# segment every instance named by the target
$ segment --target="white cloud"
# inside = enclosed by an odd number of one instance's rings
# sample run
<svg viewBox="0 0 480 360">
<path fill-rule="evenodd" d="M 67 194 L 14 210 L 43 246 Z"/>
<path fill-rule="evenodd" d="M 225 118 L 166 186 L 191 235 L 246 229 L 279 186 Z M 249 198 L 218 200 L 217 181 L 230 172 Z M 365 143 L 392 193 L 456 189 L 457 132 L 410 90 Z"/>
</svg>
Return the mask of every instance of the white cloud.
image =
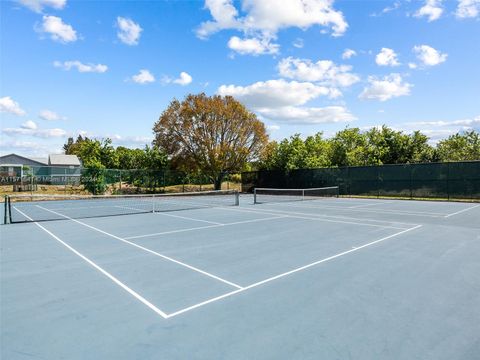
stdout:
<svg viewBox="0 0 480 360">
<path fill-rule="evenodd" d="M 332 86 L 347 87 L 359 81 L 361 79 L 355 74 L 349 72 L 353 67 L 346 65 L 337 66 L 331 60 L 321 60 L 314 63 L 308 59 L 301 59 L 290 57 L 280 60 L 278 65 L 278 69 L 281 76 L 292 79 L 313 82 L 318 82 L 323 85 Z"/>
<path fill-rule="evenodd" d="M 103 73 L 107 71 L 108 70 L 108 66 L 107 65 L 90 63 L 84 64 L 77 60 L 73 61 L 64 61 L 66 62 L 55 61 L 53 64 L 55 67 L 64 69 L 65 70 L 71 70 L 72 68 L 76 68 L 78 72 L 85 73 L 91 72 L 94 73 Z"/>
<path fill-rule="evenodd" d="M 450 121 L 423 121 L 407 123 L 410 125 L 423 127 L 424 126 L 451 127 L 451 126 L 455 127 L 459 126 L 470 127 L 474 128 L 475 127 L 480 127 L 480 115 L 473 118 Z"/>
<path fill-rule="evenodd" d="M 278 131 L 280 128 L 280 126 L 276 125 L 272 124 L 274 125 L 267 125 L 266 127 L 267 131 L 271 132 Z"/>
<path fill-rule="evenodd" d="M 27 120 L 26 122 L 21 125 L 22 130 L 23 129 L 36 130 L 37 128 L 37 124 L 31 120 Z"/>
<path fill-rule="evenodd" d="M 1 131 L 5 134 L 11 136 L 29 136 L 41 138 L 56 138 L 63 137 L 67 136 L 67 132 L 65 130 L 57 128 L 47 129 L 38 129 L 35 124 L 35 128 L 27 127 L 32 124 L 25 123 L 21 127 L 17 128 L 5 128 Z"/>
<path fill-rule="evenodd" d="M 73 42 L 78 39 L 76 32 L 71 25 L 64 23 L 62 19 L 59 17 L 48 15 L 43 16 L 43 21 L 39 31 L 50 34 L 51 39 L 57 41 L 64 43 Z"/>
<path fill-rule="evenodd" d="M 201 24 L 197 31 L 197 36 L 201 38 L 206 38 L 210 35 L 223 29 L 241 28 L 241 21 L 236 19 L 238 13 L 236 9 L 231 0 L 205 0 L 205 6 L 209 11 L 214 20 L 205 22 Z"/>
<path fill-rule="evenodd" d="M 397 55 L 393 49 L 387 48 L 382 48 L 380 52 L 376 55 L 376 59 L 375 60 L 378 66 L 397 66 L 401 64 L 398 62 Z"/>
<path fill-rule="evenodd" d="M 388 7 L 388 6 L 383 9 L 382 12 L 383 14 L 388 13 L 397 9 L 398 9 L 401 5 L 400 1 L 395 1 L 393 5 Z"/>
<path fill-rule="evenodd" d="M 347 109 L 341 106 L 313 107 L 306 107 L 284 106 L 286 107 L 272 108 L 267 108 L 259 109 L 258 112 L 264 117 L 273 120 L 299 124 L 309 124 L 332 123 L 352 121 L 356 119 Z"/>
<path fill-rule="evenodd" d="M 155 81 L 155 78 L 153 74 L 151 74 L 149 70 L 145 69 L 141 69 L 137 75 L 132 76 L 131 80 L 132 79 L 135 83 L 142 84 L 144 84 L 151 83 Z"/>
<path fill-rule="evenodd" d="M 357 55 L 357 52 L 355 50 L 351 49 L 345 49 L 343 53 L 342 54 L 342 59 L 350 59 L 352 57 Z"/>
<path fill-rule="evenodd" d="M 279 45 L 271 43 L 269 38 L 251 38 L 241 39 L 236 36 L 232 36 L 228 42 L 228 47 L 242 55 L 246 55 L 247 54 L 256 56 L 263 54 L 274 54 L 278 53 L 279 49 Z"/>
<path fill-rule="evenodd" d="M 205 7 L 209 10 L 213 20 L 202 23 L 197 30 L 197 37 L 206 38 L 212 34 L 221 30 L 232 29 L 240 31 L 246 35 L 246 39 L 241 40 L 237 37 L 231 45 L 245 52 L 245 48 L 254 49 L 243 53 L 258 54 L 259 45 L 263 44 L 263 48 L 267 50 L 260 53 L 277 53 L 271 48 L 279 45 L 269 43 L 275 39 L 279 30 L 291 27 L 297 27 L 304 30 L 316 25 L 322 26 L 331 29 L 333 37 L 343 35 L 348 26 L 341 12 L 336 10 L 332 7 L 333 1 L 329 0 L 295 0 L 283 1 L 280 7 L 277 0 L 242 0 L 241 9 L 244 13 L 243 18 L 239 13 L 232 0 L 205 0 Z M 255 44 L 251 39 L 257 39 Z"/>
<path fill-rule="evenodd" d="M 65 0 L 18 0 L 18 2 L 31 10 L 36 12 L 38 13 L 42 12 L 44 7 L 51 7 L 57 10 L 62 10 L 65 6 L 67 1 Z"/>
<path fill-rule="evenodd" d="M 417 11 L 414 14 L 415 17 L 428 17 L 429 22 L 437 20 L 441 17 L 442 13 L 443 13 L 442 0 L 425 0 L 425 4 Z"/>
<path fill-rule="evenodd" d="M 184 86 L 189 84 L 192 82 L 192 78 L 189 74 L 185 72 L 181 72 L 179 78 L 178 78 L 172 81 L 175 83 Z"/>
<path fill-rule="evenodd" d="M 0 152 L 7 154 L 13 151 L 18 152 L 26 156 L 32 156 L 43 157 L 47 160 L 47 154 L 55 153 L 62 146 L 53 146 L 49 144 L 40 144 L 38 140 L 34 141 L 24 141 L 16 139 L 7 139 L 4 137 L 0 139 Z"/>
<path fill-rule="evenodd" d="M 473 18 L 477 17 L 480 13 L 480 0 L 459 0 L 458 6 L 456 12 L 456 16 L 459 18 Z"/>
<path fill-rule="evenodd" d="M 308 82 L 287 81 L 282 79 L 277 80 L 270 80 L 263 82 L 257 82 L 248 86 L 223 85 L 216 91 L 220 95 L 231 95 L 248 106 L 255 108 L 274 108 L 284 106 L 296 106 L 304 104 L 309 101 L 320 96 L 332 96 L 332 90 L 326 87 L 316 85 L 312 83 Z"/>
<path fill-rule="evenodd" d="M 304 40 L 302 38 L 299 38 L 295 39 L 295 41 L 293 41 L 292 45 L 297 48 L 303 48 L 304 46 Z"/>
<path fill-rule="evenodd" d="M 49 110 L 43 110 L 39 113 L 39 117 L 44 120 L 50 121 L 65 120 L 66 118 L 62 116 L 61 116 L 53 111 Z"/>
<path fill-rule="evenodd" d="M 19 104 L 10 97 L 8 96 L 0 98 L 0 112 L 10 113 L 15 115 L 22 116 L 26 114 L 26 112 L 21 108 Z"/>
<path fill-rule="evenodd" d="M 401 2 L 400 1 L 396 1 L 390 6 L 388 6 L 382 9 L 382 11 L 378 13 L 373 13 L 369 15 L 373 17 L 378 17 L 388 13 L 396 10 L 400 8 L 401 4 Z"/>
<path fill-rule="evenodd" d="M 404 82 L 400 75 L 394 73 L 384 77 L 383 79 L 379 79 L 370 75 L 369 80 L 368 78 L 369 86 L 363 89 L 362 93 L 359 96 L 360 99 L 370 99 L 384 101 L 388 100 L 395 97 L 404 96 L 409 95 L 412 85 L 408 83 Z"/>
<path fill-rule="evenodd" d="M 121 17 L 117 17 L 117 25 L 119 29 L 117 33 L 118 38 L 124 43 L 128 45 L 137 45 L 142 31 L 143 31 L 139 24 L 130 19 Z"/>
<path fill-rule="evenodd" d="M 425 45 L 414 46 L 413 50 L 416 54 L 418 59 L 426 66 L 434 66 L 446 61 L 448 55 L 440 52 L 432 47 Z"/>
<path fill-rule="evenodd" d="M 412 62 L 410 62 L 409 64 L 408 62 L 408 67 L 411 69 L 415 69 L 417 68 L 417 64 L 416 64 Z"/>
<path fill-rule="evenodd" d="M 471 118 L 457 120 L 443 121 L 445 120 L 423 121 L 409 122 L 395 126 L 401 130 L 409 133 L 418 130 L 430 138 L 430 143 L 433 144 L 437 143 L 438 141 L 456 133 L 474 130 L 480 131 L 480 114 L 478 116 Z"/>
</svg>

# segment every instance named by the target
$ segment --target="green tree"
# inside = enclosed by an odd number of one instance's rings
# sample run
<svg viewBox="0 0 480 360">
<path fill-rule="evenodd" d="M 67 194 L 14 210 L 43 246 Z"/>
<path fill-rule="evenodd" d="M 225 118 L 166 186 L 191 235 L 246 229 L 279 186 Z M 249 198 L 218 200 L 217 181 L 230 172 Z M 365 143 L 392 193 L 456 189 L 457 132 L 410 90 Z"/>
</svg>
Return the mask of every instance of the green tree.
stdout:
<svg viewBox="0 0 480 360">
<path fill-rule="evenodd" d="M 367 147 L 368 145 L 366 136 L 361 132 L 359 128 L 347 128 L 338 132 L 330 141 L 330 160 L 332 165 L 337 166 L 349 166 L 365 165 L 370 164 L 367 155 Z"/>
<path fill-rule="evenodd" d="M 401 131 L 396 131 L 384 125 L 380 129 L 375 127 L 367 131 L 365 134 L 367 142 L 366 152 L 367 164 L 398 164 L 420 162 L 426 162 L 431 161 L 433 154 L 433 148 L 428 143 L 428 137 L 418 131 L 413 132 L 411 135 L 406 134 Z"/>
<path fill-rule="evenodd" d="M 190 172 L 200 171 L 211 179 L 216 189 L 220 189 L 223 178 L 226 172 L 232 172 L 241 171 L 247 162 L 258 159 L 268 141 L 268 138 L 264 124 L 242 104 L 230 96 L 218 96 L 208 97 L 204 93 L 196 95 L 189 94 L 182 102 L 174 99 L 153 126 L 155 136 L 154 145 L 165 152 L 169 157 L 174 168 Z"/>
<path fill-rule="evenodd" d="M 322 138 L 322 132 L 316 134 L 308 137 L 304 140 L 301 139 L 300 134 L 296 134 L 287 139 L 282 140 L 280 143 L 272 142 L 267 147 L 260 165 L 261 168 L 268 169 L 279 169 L 290 170 L 302 168 L 309 168 L 330 166 L 329 153 L 329 143 Z"/>
<path fill-rule="evenodd" d="M 440 141 L 437 146 L 437 150 L 440 160 L 445 161 L 457 161 L 480 160 L 480 133 L 474 130 L 463 133 L 458 133 Z"/>
</svg>

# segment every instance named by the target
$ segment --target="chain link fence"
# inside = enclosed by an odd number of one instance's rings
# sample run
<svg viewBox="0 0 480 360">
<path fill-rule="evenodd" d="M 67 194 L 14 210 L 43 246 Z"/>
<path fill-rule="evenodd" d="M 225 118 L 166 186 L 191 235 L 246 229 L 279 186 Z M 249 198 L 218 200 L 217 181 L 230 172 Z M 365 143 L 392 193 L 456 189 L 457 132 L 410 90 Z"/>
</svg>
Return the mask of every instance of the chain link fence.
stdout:
<svg viewBox="0 0 480 360">
<path fill-rule="evenodd" d="M 191 173 L 166 169 L 157 170 L 139 169 L 124 170 L 112 169 L 101 169 L 74 167 L 28 166 L 0 166 L 0 194 L 7 194 L 21 192 L 26 192 L 44 194 L 129 194 L 175 192 L 184 192 L 210 190 L 214 188 L 212 180 L 207 176 L 199 172 Z M 240 174 L 233 174 L 225 173 L 222 189 L 241 190 Z"/>
<path fill-rule="evenodd" d="M 307 169 L 299 169 L 290 171 L 274 170 L 255 171 L 242 173 L 242 192 L 252 192 L 254 187 L 293 188 L 307 188 L 333 186 L 339 186 L 339 195 L 350 196 L 420 198 L 435 198 L 453 200 L 480 200 L 480 161 L 470 161 L 466 162 L 456 162 L 367 166 Z"/>
</svg>

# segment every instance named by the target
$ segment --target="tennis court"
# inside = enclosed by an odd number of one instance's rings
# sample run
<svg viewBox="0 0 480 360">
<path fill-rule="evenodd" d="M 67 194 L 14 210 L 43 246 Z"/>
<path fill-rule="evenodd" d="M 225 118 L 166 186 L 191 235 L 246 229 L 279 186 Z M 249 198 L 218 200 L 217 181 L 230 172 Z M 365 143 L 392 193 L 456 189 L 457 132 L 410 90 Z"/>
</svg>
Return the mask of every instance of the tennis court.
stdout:
<svg viewBox="0 0 480 360">
<path fill-rule="evenodd" d="M 480 203 L 470 203 L 343 198 L 330 191 L 325 197 L 318 194 L 265 192 L 254 195 L 229 191 L 195 196 L 97 198 L 26 199 L 9 203 L 6 208 L 12 224 L 1 225 L 1 356 L 6 359 L 280 359 L 477 359 L 480 352 Z"/>
</svg>

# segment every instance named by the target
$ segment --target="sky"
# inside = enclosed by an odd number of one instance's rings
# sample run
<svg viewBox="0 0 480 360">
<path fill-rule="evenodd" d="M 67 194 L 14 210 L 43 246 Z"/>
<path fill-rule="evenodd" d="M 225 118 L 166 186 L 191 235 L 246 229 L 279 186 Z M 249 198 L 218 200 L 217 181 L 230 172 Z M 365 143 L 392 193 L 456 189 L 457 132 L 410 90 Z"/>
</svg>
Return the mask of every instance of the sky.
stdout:
<svg viewBox="0 0 480 360">
<path fill-rule="evenodd" d="M 189 93 L 231 95 L 243 103 L 265 123 L 271 139 L 279 140 L 297 133 L 305 137 L 321 131 L 327 138 L 346 127 L 368 128 L 384 124 L 407 133 L 418 129 L 429 136 L 432 144 L 454 133 L 480 129 L 480 0 L 373 1 L 295 0 L 258 0 L 154 1 L 0 0 L 0 154 L 16 153 L 26 156 L 45 156 L 50 153 L 60 153 L 67 138 L 80 134 L 95 138 L 111 138 L 115 146 L 143 147 L 153 140 L 152 126 L 174 98 L 181 100 Z"/>
</svg>

